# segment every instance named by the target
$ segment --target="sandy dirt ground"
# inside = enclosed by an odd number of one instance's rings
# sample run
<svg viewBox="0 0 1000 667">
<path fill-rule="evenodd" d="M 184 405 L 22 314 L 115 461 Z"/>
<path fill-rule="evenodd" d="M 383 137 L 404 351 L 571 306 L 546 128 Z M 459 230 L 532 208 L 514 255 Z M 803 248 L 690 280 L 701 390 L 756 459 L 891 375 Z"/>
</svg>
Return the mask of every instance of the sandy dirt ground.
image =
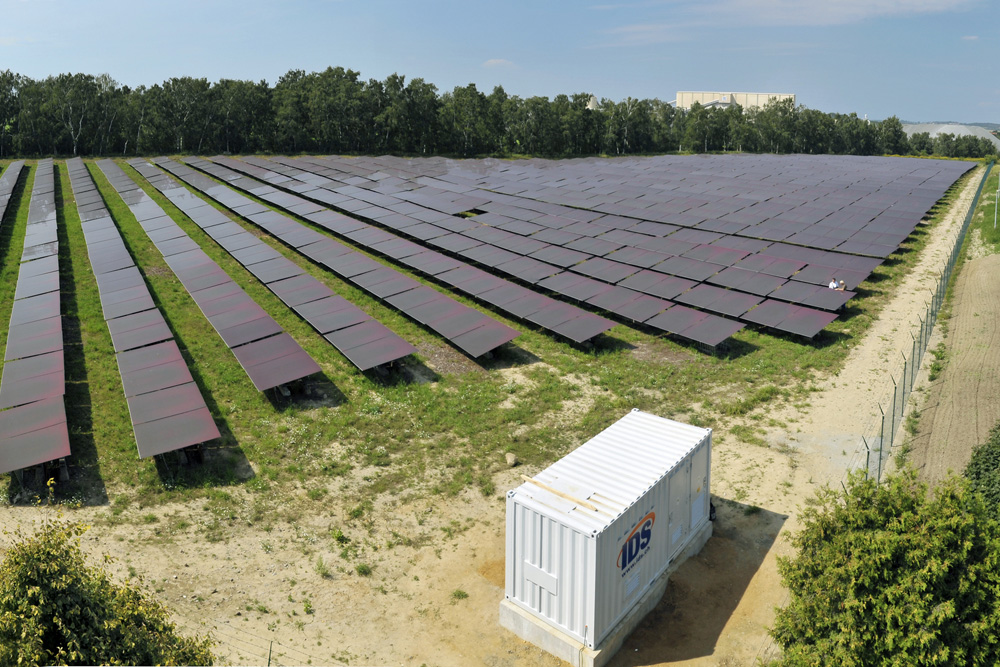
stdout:
<svg viewBox="0 0 1000 667">
<path fill-rule="evenodd" d="M 935 381 L 930 383 L 926 398 L 915 407 L 921 411 L 920 428 L 912 442 L 911 462 L 922 478 L 931 483 L 942 480 L 950 471 L 960 473 L 968 463 L 974 447 L 984 442 L 990 430 L 1000 419 L 1000 357 L 995 350 L 1000 338 L 1000 255 L 984 254 L 974 236 L 968 260 L 958 276 L 950 318 L 947 322 L 946 353 L 943 369 Z"/>
<path fill-rule="evenodd" d="M 487 499 L 475 490 L 450 502 L 429 499 L 407 504 L 389 498 L 357 518 L 332 505 L 268 527 L 246 526 L 213 543 L 197 528 L 207 520 L 202 501 L 150 510 L 126 509 L 124 523 L 106 526 L 107 507 L 74 509 L 72 517 L 98 525 L 83 537 L 86 550 L 115 557 L 111 570 L 123 578 L 140 573 L 147 587 L 174 611 L 176 621 L 185 631 L 213 634 L 220 662 L 231 664 L 472 665 L 511 667 L 563 664 L 498 626 L 498 605 L 503 597 L 504 511 L 503 490 L 520 484 L 519 476 L 537 471 L 517 467 L 498 475 L 495 494 Z M 796 512 L 820 485 L 839 482 L 852 464 L 862 435 L 872 431 L 889 382 L 887 374 L 911 347 L 911 332 L 918 324 L 979 181 L 970 179 L 951 216 L 936 229 L 913 271 L 836 377 L 820 377 L 807 405 L 781 407 L 772 415 L 787 427 L 769 429 L 766 447 L 742 443 L 721 428 L 713 456 L 713 490 L 718 513 L 713 539 L 674 575 L 661 602 L 623 646 L 612 665 L 750 665 L 775 653 L 767 633 L 775 608 L 787 599 L 777 574 L 776 557 L 792 553 L 787 536 L 796 529 Z M 925 411 L 934 424 L 929 440 L 936 443 L 937 430 L 973 423 L 979 438 L 997 417 L 981 405 L 993 395 L 986 383 L 973 390 L 961 376 L 983 371 L 998 316 L 995 297 L 990 305 L 989 275 L 996 275 L 996 260 L 969 265 L 963 275 L 953 332 L 957 346 L 967 328 L 974 336 L 956 353 Z M 7 529 L 36 521 L 49 509 L 7 507 L 0 509 L 0 524 Z M 354 549 L 372 569 L 362 574 L 338 555 L 340 549 Z M 347 541 L 337 542 L 330 529 L 341 528 Z M 987 371 L 996 385 L 996 363 Z"/>
</svg>

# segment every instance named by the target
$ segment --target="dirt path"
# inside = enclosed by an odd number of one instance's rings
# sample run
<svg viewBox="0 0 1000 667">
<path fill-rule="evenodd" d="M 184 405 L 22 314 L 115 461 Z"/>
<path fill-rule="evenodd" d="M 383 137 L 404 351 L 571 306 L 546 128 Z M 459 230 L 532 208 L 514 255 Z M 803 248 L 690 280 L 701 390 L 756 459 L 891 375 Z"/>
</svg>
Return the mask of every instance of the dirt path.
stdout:
<svg viewBox="0 0 1000 667">
<path fill-rule="evenodd" d="M 498 627 L 498 605 L 503 596 L 504 504 L 500 493 L 486 499 L 477 490 L 454 499 L 431 498 L 406 505 L 389 498 L 362 517 L 345 516 L 340 509 L 322 506 L 290 523 L 244 526 L 224 542 L 207 542 L 197 527 L 208 518 L 200 504 L 125 510 L 126 523 L 96 528 L 85 536 L 85 548 L 118 558 L 112 569 L 122 577 L 143 572 L 148 587 L 173 610 L 179 625 L 188 630 L 215 634 L 220 662 L 239 664 L 283 664 L 474 665 L 513 667 L 560 664 L 556 659 Z M 886 374 L 910 347 L 910 332 L 918 323 L 979 181 L 973 176 L 951 214 L 935 231 L 916 267 L 837 377 L 821 379 L 807 406 L 783 408 L 770 416 L 788 426 L 768 431 L 769 447 L 746 445 L 721 428 L 713 457 L 713 488 L 719 515 L 713 539 L 677 572 L 659 606 L 625 644 L 613 665 L 748 665 L 772 651 L 767 633 L 775 608 L 786 600 L 776 568 L 776 556 L 790 554 L 787 534 L 795 529 L 797 508 L 822 484 L 840 481 L 863 434 L 870 430 L 889 382 Z M 0 511 L 0 529 L 37 520 L 39 509 L 18 507 Z M 372 569 L 361 573 L 338 555 L 342 549 L 356 549 Z M 74 519 L 102 522 L 110 507 L 75 510 Z M 521 468 L 498 475 L 496 489 L 515 487 Z M 969 364 L 982 362 L 982 348 L 969 343 Z M 976 423 L 989 428 L 992 416 L 979 411 Z M 979 329 L 993 332 L 997 309 Z M 344 527 L 344 541 L 338 540 L 334 527 Z M 984 277 L 997 269 L 984 266 Z M 986 291 L 972 282 L 972 292 Z M 9 538 L 0 534 L 0 548 Z"/>
<path fill-rule="evenodd" d="M 926 400 L 921 407 L 920 429 L 912 444 L 911 462 L 922 478 L 931 483 L 942 480 L 951 471 L 960 473 L 968 462 L 974 447 L 984 442 L 990 430 L 1000 419 L 1000 357 L 996 349 L 1000 322 L 1000 255 L 988 255 L 973 258 L 966 262 L 958 277 L 948 326 L 946 362 L 943 372 L 931 385 Z"/>
</svg>

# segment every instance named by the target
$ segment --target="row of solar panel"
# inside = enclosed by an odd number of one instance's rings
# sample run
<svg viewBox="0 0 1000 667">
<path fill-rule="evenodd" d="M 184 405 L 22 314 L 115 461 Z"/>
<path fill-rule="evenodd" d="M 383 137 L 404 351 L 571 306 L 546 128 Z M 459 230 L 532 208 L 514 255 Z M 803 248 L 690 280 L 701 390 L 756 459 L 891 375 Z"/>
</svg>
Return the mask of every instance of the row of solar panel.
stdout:
<svg viewBox="0 0 1000 667">
<path fill-rule="evenodd" d="M 257 389 L 263 391 L 320 372 L 318 364 L 191 239 L 118 165 L 109 160 L 101 160 L 97 164 L 164 258 L 166 263 L 178 278 L 237 359 Z M 118 319 L 119 333 L 149 345 L 165 340 L 170 331 L 160 327 L 157 318 L 143 312 Z"/>
<path fill-rule="evenodd" d="M 591 313 L 581 317 L 579 308 L 487 273 L 455 259 L 368 225 L 364 226 L 349 236 L 369 249 L 394 259 L 508 313 L 575 339 L 586 339 L 609 328 L 612 323 Z M 630 292 L 629 297 L 602 308 L 628 319 L 670 333 L 681 335 L 676 329 L 666 329 L 659 325 L 673 320 L 654 317 L 675 305 L 670 302 L 646 297 L 636 292 Z M 703 344 L 715 346 L 743 327 L 739 323 L 709 315 L 697 330 L 688 330 Z M 259 178 L 290 185 L 291 189 L 311 195 L 314 188 L 303 181 L 298 181 L 298 187 L 287 178 L 276 178 L 273 172 L 263 172 L 258 161 L 256 166 L 226 158 L 212 158 L 220 165 L 228 165 Z M 255 181 L 250 181 L 243 187 L 254 189 L 257 195 L 277 205 L 291 209 L 306 201 L 296 196 L 270 188 L 266 190 L 252 185 Z M 206 165 L 205 169 L 233 184 L 240 184 L 228 171 Z M 468 253 L 460 251 L 456 253 L 463 259 L 489 264 L 488 260 L 475 254 L 472 248 Z M 538 283 L 543 278 L 559 270 L 538 274 L 533 282 Z M 524 267 L 519 265 L 520 278 L 524 279 Z M 514 271 L 508 271 L 508 275 L 518 276 Z"/>
<path fill-rule="evenodd" d="M 780 176 L 773 173 L 777 160 L 760 161 L 752 178 L 739 181 L 721 176 L 722 161 L 713 157 L 707 170 L 687 174 L 672 184 L 659 171 L 645 183 L 630 173 L 630 179 L 602 183 L 602 191 L 614 194 L 590 193 L 584 198 L 566 197 L 570 191 L 594 186 L 595 176 L 581 178 L 582 183 L 559 183 L 559 188 L 538 189 L 524 183 L 517 190 L 521 201 L 527 197 L 586 208 L 609 214 L 675 224 L 768 240 L 779 240 L 883 258 L 895 250 L 950 184 L 971 166 L 937 163 L 929 170 L 905 160 L 887 161 L 896 167 L 892 170 L 879 169 L 876 163 L 855 160 L 851 166 L 844 158 L 823 165 L 826 186 L 809 184 L 790 171 L 787 187 L 781 187 Z M 861 187 L 857 182 L 870 168 L 875 172 Z M 851 175 L 837 180 L 836 175 Z"/>
<path fill-rule="evenodd" d="M 612 327 L 614 323 L 565 303 L 538 294 L 521 286 L 468 267 L 463 263 L 359 221 L 344 217 L 305 199 L 239 176 L 225 166 L 230 165 L 249 167 L 245 163 L 222 159 L 216 164 L 192 158 L 190 163 L 237 188 L 249 192 L 275 206 L 293 212 L 376 253 L 399 262 L 425 275 L 438 279 L 443 274 L 464 267 L 466 272 L 452 275 L 454 279 L 442 281 L 457 291 L 579 343 L 588 340 Z M 422 306 L 428 291 L 422 291 L 412 296 L 403 294 L 388 300 L 390 304 L 403 310 Z"/>
<path fill-rule="evenodd" d="M 58 252 L 58 225 L 52 159 L 39 161 L 35 171 L 20 266 L 8 330 L 2 379 L 0 383 L 0 408 L 8 408 L 0 412 L 0 472 L 9 472 L 63 458 L 70 454 L 70 449 L 64 399 L 65 383 Z M 10 165 L 0 181 L 0 200 L 7 202 L 23 167 L 23 162 Z"/>
<path fill-rule="evenodd" d="M 883 257 L 895 249 L 942 193 L 969 165 L 935 162 L 930 170 L 906 160 L 895 161 L 896 169 L 873 180 L 874 186 L 853 194 L 843 186 L 858 181 L 857 159 L 851 165 L 842 158 L 833 164 L 825 163 L 825 172 L 851 174 L 846 183 L 831 180 L 835 187 L 808 186 L 790 170 L 789 188 L 774 187 L 780 177 L 774 171 L 785 159 L 774 158 L 758 163 L 756 177 L 741 182 L 726 176 L 719 156 L 711 156 L 709 168 L 691 173 L 690 162 L 678 161 L 685 173 L 672 186 L 660 169 L 646 182 L 636 176 L 643 164 L 663 164 L 663 159 L 655 158 L 622 163 L 634 166 L 626 177 L 604 182 L 596 172 L 603 166 L 600 162 L 585 161 L 579 178 L 565 178 L 565 172 L 574 170 L 571 164 L 538 162 L 531 165 L 549 165 L 544 170 L 529 166 L 522 169 L 546 172 L 543 176 L 522 181 L 517 187 L 508 187 L 520 172 L 519 165 L 485 171 L 476 163 L 465 171 L 474 178 L 461 178 L 466 161 L 435 179 L 419 178 L 420 188 L 405 185 L 387 188 L 385 174 L 370 188 L 380 192 L 407 191 L 422 204 L 452 213 L 479 205 L 476 189 L 516 195 L 485 208 L 526 230 L 542 226 L 579 232 L 586 228 L 580 221 L 619 225 L 631 220 L 631 229 L 661 236 L 680 226 L 737 234 L 749 225 L 763 225 L 773 233 L 759 234 L 758 238 L 781 240 L 863 253 L 865 245 L 885 246 L 871 255 Z M 353 185 L 368 186 L 361 175 L 385 168 L 384 162 L 407 170 L 408 177 L 418 172 L 405 163 L 375 157 L 337 166 Z M 558 207 L 539 216 L 539 207 L 529 205 L 531 200 L 564 204 L 562 213 L 572 206 L 592 206 L 597 220 L 573 214 L 562 216 Z M 567 197 L 567 193 L 584 190 L 588 196 L 581 198 Z M 869 161 L 861 171 L 878 167 Z M 549 172 L 558 171 L 560 175 L 554 179 Z M 544 183 L 545 187 L 532 187 L 532 183 Z M 800 226 L 814 221 L 817 227 Z M 365 169 L 366 161 L 377 164 Z M 849 203 L 852 213 L 844 212 Z M 864 195 L 876 188 L 878 193 Z"/>
<path fill-rule="evenodd" d="M 716 346 L 743 327 L 740 323 L 706 313 L 697 328 L 675 326 L 679 319 L 660 315 L 677 307 L 680 314 L 691 309 L 623 287 L 615 289 L 613 294 L 606 294 L 614 287 L 579 276 L 579 281 L 563 290 L 559 277 L 564 273 L 561 269 L 532 258 L 523 257 L 500 248 L 489 248 L 489 254 L 478 252 L 488 247 L 475 241 L 467 246 L 435 242 L 444 237 L 427 234 L 422 241 L 511 276 L 636 322 L 710 346 Z M 501 279 L 376 228 L 369 228 L 352 238 L 367 247 L 418 269 L 455 288 L 460 289 L 498 308 L 553 329 L 567 326 L 568 312 L 580 312 L 574 306 Z M 274 182 L 279 180 L 249 165 L 225 158 L 213 158 L 221 164 L 227 164 Z M 271 194 L 257 193 L 279 205 L 288 206 L 299 199 L 293 195 L 276 191 Z M 414 221 L 400 214 L 393 214 L 405 235 L 413 225 L 401 225 L 398 220 Z M 304 175 L 297 190 L 311 196 L 314 191 L 305 187 Z M 425 261 L 422 255 L 436 255 L 433 262 Z M 286 174 L 303 172 L 286 167 Z M 442 231 L 449 238 L 460 236 Z M 429 223 L 415 223 L 422 226 L 435 227 Z M 549 278 L 556 281 L 543 285 Z"/>
<path fill-rule="evenodd" d="M 25 163 L 23 160 L 11 163 L 0 175 L 0 222 L 2 222 L 8 205 L 13 195 L 13 191 L 19 178 Z"/>
<path fill-rule="evenodd" d="M 423 203 L 443 209 L 438 225 L 446 231 L 462 234 L 493 234 L 485 242 L 502 243 L 504 248 L 514 247 L 521 254 L 553 263 L 573 264 L 589 255 L 600 256 L 623 263 L 632 263 L 648 268 L 659 265 L 664 272 L 700 280 L 702 274 L 714 272 L 711 264 L 728 265 L 739 261 L 738 250 L 745 254 L 760 252 L 773 244 L 761 240 L 729 237 L 721 233 L 659 225 L 656 231 L 643 226 L 654 223 L 614 217 L 599 218 L 592 223 L 587 221 L 595 213 L 548 205 L 534 206 L 533 214 L 520 216 L 536 220 L 559 220 L 557 226 L 544 226 L 520 220 L 510 223 L 510 219 L 490 213 L 467 220 L 458 220 L 443 211 L 451 210 L 447 202 L 435 204 L 434 197 L 422 196 Z M 878 260 L 855 258 L 837 253 L 819 253 L 813 251 L 810 261 L 823 265 L 824 271 L 862 267 L 870 270 L 879 264 Z M 334 191 L 343 196 L 363 197 L 364 209 L 354 206 L 355 212 L 362 210 L 371 217 L 379 213 L 378 207 L 370 203 L 374 197 L 384 200 L 385 196 L 353 186 L 342 186 Z M 487 209 L 495 208 L 491 202 L 480 198 L 461 206 L 474 203 Z M 305 158 L 295 162 L 324 166 L 329 161 Z M 825 284 L 829 279 L 811 278 L 815 284 Z M 397 204 L 389 210 L 400 212 L 408 211 Z M 408 201 L 415 198 L 402 193 L 399 198 Z M 532 202 L 517 201 L 524 206 L 533 206 Z M 851 261 L 851 266 L 840 266 L 843 261 Z M 388 216 L 390 224 L 399 219 Z M 508 211 L 510 204 L 500 204 Z M 418 217 L 411 209 L 408 214 Z"/>
<path fill-rule="evenodd" d="M 88 170 L 80 157 L 67 160 L 67 167 L 93 273 L 96 278 L 105 321 L 111 334 L 121 381 L 140 458 L 157 455 L 206 442 L 220 437 L 220 432 L 163 316 L 158 308 Z"/>
<path fill-rule="evenodd" d="M 293 309 L 362 371 L 401 359 L 416 351 L 414 347 L 357 307 L 346 300 L 265 243 L 239 226 L 206 202 L 175 183 L 163 172 L 144 161 L 136 159 L 128 163 L 135 169 L 286 304 Z M 320 241 L 325 237 L 312 238 L 307 235 L 302 240 Z"/>
<path fill-rule="evenodd" d="M 654 253 L 637 248 L 624 248 L 617 253 L 629 253 L 625 258 L 630 264 L 606 259 L 547 245 L 543 243 L 519 249 L 523 252 L 535 249 L 530 259 L 537 261 L 528 267 L 536 277 L 547 274 L 538 284 L 570 298 L 577 298 L 627 317 L 637 309 L 646 316 L 655 305 L 637 297 L 635 290 L 657 297 L 676 300 L 736 318 L 765 299 L 759 298 L 772 292 L 786 281 L 774 282 L 774 275 L 752 276 L 734 274 L 718 275 L 716 284 L 735 288 L 735 279 L 754 278 L 750 283 L 738 283 L 740 288 L 759 294 L 733 294 L 733 290 L 693 289 L 700 280 L 712 279 L 721 266 L 713 263 L 746 257 L 749 252 L 690 244 L 681 250 L 690 249 L 713 261 L 700 261 L 692 257 L 668 257 L 671 273 L 637 269 L 644 265 L 655 266 L 642 256 Z M 776 328 L 810 338 L 836 317 L 828 313 L 817 313 L 807 306 L 839 308 L 853 293 L 838 292 L 811 285 L 798 285 L 799 289 L 783 291 L 790 303 L 776 306 L 788 316 L 774 324 Z M 495 238 L 506 233 L 498 229 L 470 226 L 463 235 L 501 242 L 510 248 L 509 238 Z M 494 262 L 499 250 L 473 246 L 458 252 L 483 253 L 476 260 L 488 263 Z M 545 259 L 566 265 L 575 275 L 555 272 L 538 258 L 542 252 Z M 665 316 L 646 322 L 652 326 L 673 323 L 673 319 Z M 785 269 L 789 275 L 806 264 L 789 262 Z M 603 283 L 616 283 L 627 291 Z M 828 270 L 824 270 L 824 282 L 829 280 Z M 461 224 L 472 225 L 472 221 L 461 220 Z M 777 265 L 773 265 L 770 273 L 776 273 Z M 776 258 L 766 258 L 773 264 Z"/>
<path fill-rule="evenodd" d="M 221 186 L 184 165 L 162 158 L 154 161 L 176 177 L 254 223 L 303 254 L 369 293 L 391 304 L 390 298 L 413 292 L 426 296 L 426 307 L 402 312 L 441 335 L 470 356 L 478 357 L 514 339 L 518 332 L 478 311 L 468 307 L 322 235 L 287 217 L 265 208 L 225 186 Z M 348 340 L 357 340 L 356 334 L 364 334 L 361 344 L 368 344 L 369 331 L 350 332 L 342 344 L 348 344 Z"/>
<path fill-rule="evenodd" d="M 675 244 L 672 249 L 688 255 L 671 257 L 667 254 L 549 230 L 538 234 L 551 240 L 578 244 L 575 248 L 557 248 L 533 238 L 519 238 L 503 230 L 474 224 L 483 215 L 469 220 L 452 218 L 444 222 L 431 240 L 487 265 L 494 266 L 513 257 L 510 248 L 532 255 L 528 259 L 544 260 L 605 282 L 618 283 L 630 279 L 642 266 L 649 267 L 623 286 L 651 290 L 651 296 L 671 297 L 680 295 L 680 302 L 711 308 L 704 296 L 711 295 L 720 313 L 739 317 L 767 296 L 788 302 L 769 309 L 813 323 L 812 328 L 789 325 L 790 317 L 772 320 L 775 328 L 810 336 L 834 319 L 827 314 L 812 314 L 808 306 L 834 311 L 843 305 L 854 293 L 829 290 L 825 286 L 834 275 L 853 285 L 861 282 L 877 264 L 877 260 L 846 256 L 836 256 L 820 251 L 784 245 L 773 246 L 776 255 L 791 251 L 800 258 L 817 262 L 812 266 L 759 253 L 691 243 L 679 240 L 652 239 Z M 392 206 L 380 220 L 397 226 L 415 222 L 401 212 L 415 213 L 383 194 L 369 191 L 367 200 Z M 720 293 L 702 288 L 691 294 L 681 294 L 700 281 L 751 293 L 739 299 L 714 299 Z M 552 267 L 522 261 L 520 269 L 534 273 L 534 279 L 552 271 Z M 766 249 L 772 245 L 743 238 L 738 244 L 751 249 Z M 647 269 L 654 268 L 679 280 L 656 280 Z M 573 278 L 574 291 L 601 288 Z M 356 214 L 370 215 L 380 207 L 371 206 L 364 209 L 354 208 Z M 593 255 L 589 260 L 587 250 L 623 260 L 616 262 Z M 336 189 L 336 197 L 345 197 L 345 190 L 360 191 L 355 186 Z M 796 273 L 796 277 L 812 282 L 778 280 Z M 311 162 L 322 166 L 320 159 L 302 159 L 293 163 Z M 479 245 L 460 236 L 471 236 L 485 243 Z M 463 234 L 447 234 L 444 225 Z M 425 237 L 430 224 L 419 225 Z M 543 286 L 559 290 L 558 284 L 548 283 Z M 293 161 L 276 158 L 277 163 L 289 164 Z M 558 239 L 557 234 L 566 234 L 568 238 Z M 260 166 L 261 160 L 247 160 Z M 841 267 L 827 266 L 839 262 Z M 759 318 L 745 320 L 756 323 Z M 272 177 L 269 182 L 280 182 Z"/>
</svg>

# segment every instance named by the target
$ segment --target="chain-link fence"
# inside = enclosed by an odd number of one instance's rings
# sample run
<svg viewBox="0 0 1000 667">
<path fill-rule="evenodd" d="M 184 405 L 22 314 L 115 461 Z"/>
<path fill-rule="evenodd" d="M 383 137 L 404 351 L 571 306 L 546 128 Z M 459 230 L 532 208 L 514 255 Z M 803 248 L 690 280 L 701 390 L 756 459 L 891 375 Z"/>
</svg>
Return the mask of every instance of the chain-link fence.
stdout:
<svg viewBox="0 0 1000 667">
<path fill-rule="evenodd" d="M 950 282 L 983 188 L 993 166 L 991 161 L 983 176 L 957 237 L 947 262 L 942 272 L 930 303 L 920 323 L 917 335 L 911 334 L 913 341 L 909 356 L 903 355 L 902 362 L 890 373 L 891 389 L 887 391 L 885 400 L 879 403 L 880 415 L 865 430 L 856 457 L 859 467 L 864 466 L 868 475 L 880 481 L 903 421 L 904 412 L 935 325 L 937 316 L 944 302 Z"/>
</svg>

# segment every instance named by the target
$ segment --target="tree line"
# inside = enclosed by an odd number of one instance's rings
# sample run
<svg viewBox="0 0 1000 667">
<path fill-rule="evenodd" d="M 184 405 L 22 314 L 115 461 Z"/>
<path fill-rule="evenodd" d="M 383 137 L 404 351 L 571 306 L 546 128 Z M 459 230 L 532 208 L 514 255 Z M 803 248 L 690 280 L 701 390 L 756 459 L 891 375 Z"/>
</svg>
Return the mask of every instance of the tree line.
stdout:
<svg viewBox="0 0 1000 667">
<path fill-rule="evenodd" d="M 908 138 L 896 116 L 876 123 L 852 114 L 826 113 L 776 99 L 762 108 L 694 106 L 686 111 L 658 99 L 601 100 L 593 106 L 590 93 L 521 98 L 497 86 L 487 95 L 472 84 L 443 92 L 424 79 L 392 74 L 383 81 L 362 79 L 359 72 L 332 66 L 321 72 L 288 71 L 273 86 L 264 81 L 178 77 L 147 87 L 122 86 L 109 75 L 62 74 L 37 80 L 6 70 L 0 72 L 0 158 L 60 155 L 121 155 L 235 153 L 313 153 L 477 156 L 527 154 L 551 157 L 681 152 L 750 152 L 873 155 L 889 154 L 979 158 L 998 153 L 987 139 L 967 136 L 916 134 Z"/>
</svg>

